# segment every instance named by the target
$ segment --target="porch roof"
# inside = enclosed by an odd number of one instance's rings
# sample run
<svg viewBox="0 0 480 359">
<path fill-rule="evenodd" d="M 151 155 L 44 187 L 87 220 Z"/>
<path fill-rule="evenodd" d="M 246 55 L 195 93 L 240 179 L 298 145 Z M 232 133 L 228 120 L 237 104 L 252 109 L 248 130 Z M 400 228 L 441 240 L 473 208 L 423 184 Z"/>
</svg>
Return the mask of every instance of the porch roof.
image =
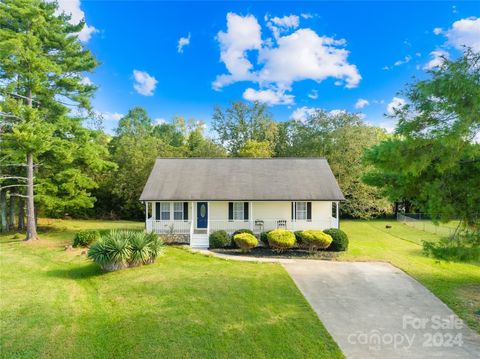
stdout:
<svg viewBox="0 0 480 359">
<path fill-rule="evenodd" d="M 234 158 L 161 158 L 156 161 L 141 195 L 140 201 L 191 201 L 239 201 L 322 200 L 341 201 L 345 199 L 326 160 L 319 158 L 276 158 L 272 159 Z"/>
</svg>

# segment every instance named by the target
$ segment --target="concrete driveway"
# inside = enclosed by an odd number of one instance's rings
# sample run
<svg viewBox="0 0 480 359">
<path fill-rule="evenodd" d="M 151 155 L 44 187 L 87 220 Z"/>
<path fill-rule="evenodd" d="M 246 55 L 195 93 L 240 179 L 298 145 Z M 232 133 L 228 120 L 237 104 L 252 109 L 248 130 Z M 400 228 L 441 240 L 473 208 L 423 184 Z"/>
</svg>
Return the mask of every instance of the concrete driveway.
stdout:
<svg viewBox="0 0 480 359">
<path fill-rule="evenodd" d="M 295 260 L 282 263 L 334 339 L 348 358 L 480 358 L 480 336 L 467 327 L 448 307 L 423 286 L 400 270 L 387 263 L 368 262 L 331 262 L 311 260 Z"/>
</svg>

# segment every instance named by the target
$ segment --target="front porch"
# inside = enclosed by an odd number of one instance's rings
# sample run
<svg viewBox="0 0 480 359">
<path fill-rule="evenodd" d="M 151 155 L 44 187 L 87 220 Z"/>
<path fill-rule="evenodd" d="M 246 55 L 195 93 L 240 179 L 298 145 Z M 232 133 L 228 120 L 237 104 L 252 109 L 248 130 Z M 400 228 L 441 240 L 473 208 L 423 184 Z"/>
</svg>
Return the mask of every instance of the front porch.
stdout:
<svg viewBox="0 0 480 359">
<path fill-rule="evenodd" d="M 238 229 L 250 229 L 256 234 L 267 231 L 280 228 L 292 231 L 311 229 L 317 229 L 338 228 L 339 208 L 338 201 L 262 201 L 235 202 L 219 201 L 194 201 L 184 202 L 146 201 L 146 230 L 161 235 L 173 234 L 186 236 L 191 246 L 200 247 L 208 247 L 208 238 L 211 233 L 218 230 L 224 230 L 230 235 Z"/>
</svg>

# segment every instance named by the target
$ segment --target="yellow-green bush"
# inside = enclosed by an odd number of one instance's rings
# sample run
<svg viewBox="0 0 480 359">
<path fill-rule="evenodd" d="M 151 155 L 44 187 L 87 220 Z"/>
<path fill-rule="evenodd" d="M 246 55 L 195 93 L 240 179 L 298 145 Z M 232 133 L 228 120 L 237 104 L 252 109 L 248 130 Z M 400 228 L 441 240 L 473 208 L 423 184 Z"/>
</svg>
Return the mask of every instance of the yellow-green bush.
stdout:
<svg viewBox="0 0 480 359">
<path fill-rule="evenodd" d="M 240 233 L 233 236 L 234 241 L 237 246 L 244 251 L 249 251 L 249 250 L 258 246 L 258 242 L 257 238 L 253 235 L 249 233 Z"/>
<path fill-rule="evenodd" d="M 296 241 L 295 234 L 291 232 L 284 229 L 277 229 L 267 233 L 268 242 L 270 247 L 274 250 L 278 251 L 282 251 L 291 248 L 295 245 Z"/>
<path fill-rule="evenodd" d="M 331 236 L 327 234 L 320 230 L 304 230 L 299 234 L 302 240 L 302 245 L 312 251 L 320 249 L 326 249 L 329 247 L 333 240 Z"/>
</svg>

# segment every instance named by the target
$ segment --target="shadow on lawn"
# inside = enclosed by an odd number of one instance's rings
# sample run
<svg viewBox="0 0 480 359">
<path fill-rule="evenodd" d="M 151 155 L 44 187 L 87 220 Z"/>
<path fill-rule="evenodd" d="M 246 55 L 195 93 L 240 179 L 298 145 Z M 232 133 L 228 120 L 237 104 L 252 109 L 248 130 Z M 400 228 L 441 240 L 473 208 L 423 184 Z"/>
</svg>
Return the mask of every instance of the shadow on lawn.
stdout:
<svg viewBox="0 0 480 359">
<path fill-rule="evenodd" d="M 102 275 L 105 273 L 96 265 L 92 263 L 85 266 L 50 270 L 46 272 L 47 276 L 68 279 L 74 279 L 72 280 L 81 279 L 85 279 Z"/>
</svg>

